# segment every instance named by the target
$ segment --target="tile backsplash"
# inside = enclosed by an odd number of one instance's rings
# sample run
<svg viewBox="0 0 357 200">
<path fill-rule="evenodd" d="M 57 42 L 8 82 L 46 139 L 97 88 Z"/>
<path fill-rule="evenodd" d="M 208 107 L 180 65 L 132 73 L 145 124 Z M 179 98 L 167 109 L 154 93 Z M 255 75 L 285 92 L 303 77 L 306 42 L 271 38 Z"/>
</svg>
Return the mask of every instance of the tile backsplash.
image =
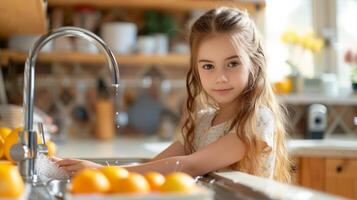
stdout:
<svg viewBox="0 0 357 200">
<path fill-rule="evenodd" d="M 175 126 L 178 120 L 185 97 L 185 68 L 142 67 L 128 66 L 120 66 L 121 84 L 119 96 L 116 96 L 114 88 L 108 87 L 109 91 L 109 99 L 113 105 L 113 116 L 111 117 L 120 128 L 116 129 L 117 134 L 147 135 L 158 134 L 164 121 Z M 106 67 L 98 66 L 68 66 L 55 64 L 50 71 L 41 72 L 41 65 L 39 71 L 36 75 L 36 82 L 35 105 L 42 110 L 49 114 L 53 118 L 59 129 L 56 135 L 60 138 L 69 136 L 80 137 L 91 137 L 94 131 L 96 122 L 96 116 L 95 107 L 98 97 L 98 91 L 97 85 L 99 77 L 103 79 L 107 86 L 111 86 L 109 72 Z M 9 93 L 10 103 L 20 103 L 11 101 L 11 99 L 22 99 L 22 85 L 23 79 L 22 74 L 16 74 L 16 80 L 6 79 L 7 93 Z M 157 121 L 145 122 L 145 118 L 139 117 L 147 115 L 147 118 L 152 120 L 156 114 Z M 153 110 L 151 105 L 157 105 L 158 111 Z M 151 129 L 143 125 L 146 123 L 151 124 Z M 143 113 L 140 114 L 136 113 L 138 110 Z M 141 107 L 143 103 L 148 105 Z M 120 113 L 119 117 L 115 114 Z"/>
</svg>

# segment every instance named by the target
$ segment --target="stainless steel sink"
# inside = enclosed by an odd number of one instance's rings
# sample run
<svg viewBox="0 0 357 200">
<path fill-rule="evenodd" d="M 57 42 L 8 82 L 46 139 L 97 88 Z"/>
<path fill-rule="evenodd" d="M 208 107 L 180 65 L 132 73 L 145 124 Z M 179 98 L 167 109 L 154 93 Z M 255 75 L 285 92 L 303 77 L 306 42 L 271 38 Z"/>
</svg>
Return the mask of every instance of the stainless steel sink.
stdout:
<svg viewBox="0 0 357 200">
<path fill-rule="evenodd" d="M 249 199 L 253 200 L 258 199 L 272 199 L 268 196 L 247 186 L 237 183 L 213 173 L 200 177 L 196 177 L 197 183 L 206 187 L 214 191 L 215 194 L 214 199 L 217 200 L 232 200 Z M 149 159 L 143 158 L 88 158 L 90 159 L 83 158 L 79 158 L 94 162 L 103 165 L 121 165 L 138 164 L 143 163 L 149 161 Z M 61 200 L 66 199 L 66 186 L 68 186 L 67 182 L 54 180 L 48 187 L 54 199 Z"/>
</svg>

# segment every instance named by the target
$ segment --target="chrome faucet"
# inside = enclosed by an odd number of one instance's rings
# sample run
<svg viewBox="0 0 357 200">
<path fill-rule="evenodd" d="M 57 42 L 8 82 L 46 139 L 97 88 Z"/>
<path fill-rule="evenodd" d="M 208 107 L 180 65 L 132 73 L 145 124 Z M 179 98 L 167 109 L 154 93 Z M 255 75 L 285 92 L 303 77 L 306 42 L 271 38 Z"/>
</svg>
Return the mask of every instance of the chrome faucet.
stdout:
<svg viewBox="0 0 357 200">
<path fill-rule="evenodd" d="M 64 36 L 74 36 L 82 38 L 94 44 L 105 53 L 112 76 L 112 85 L 118 88 L 119 84 L 119 71 L 115 56 L 103 40 L 93 33 L 84 29 L 76 27 L 63 27 L 49 32 L 38 39 L 34 44 L 30 50 L 25 64 L 23 97 L 24 117 L 24 131 L 19 140 L 11 149 L 11 155 L 13 159 L 19 162 L 19 169 L 22 176 L 25 181 L 30 183 L 34 183 L 38 181 L 37 174 L 35 166 L 37 154 L 46 151 L 43 147 L 37 143 L 37 136 L 33 126 L 34 99 L 35 95 L 34 93 L 35 89 L 35 64 L 38 54 L 43 46 L 48 42 L 53 39 Z"/>
</svg>

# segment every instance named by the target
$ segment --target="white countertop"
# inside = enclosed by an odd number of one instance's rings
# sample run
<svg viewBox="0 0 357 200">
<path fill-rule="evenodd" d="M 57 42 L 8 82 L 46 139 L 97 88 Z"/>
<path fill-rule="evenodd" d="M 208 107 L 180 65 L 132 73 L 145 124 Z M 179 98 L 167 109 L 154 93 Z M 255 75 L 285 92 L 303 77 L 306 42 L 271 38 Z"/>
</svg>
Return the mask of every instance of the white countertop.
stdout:
<svg viewBox="0 0 357 200">
<path fill-rule="evenodd" d="M 351 158 L 357 158 L 357 139 L 353 138 L 337 139 L 330 138 L 332 139 L 314 140 L 307 140 L 303 139 L 297 140 L 289 140 L 287 144 L 290 155 L 293 156 L 324 157 L 328 157 Z"/>
<path fill-rule="evenodd" d="M 152 158 L 171 144 L 171 141 L 162 141 L 155 137 L 147 138 L 139 138 L 119 137 L 113 138 L 115 139 L 105 141 L 97 140 L 90 138 L 78 138 L 68 139 L 63 142 L 57 144 L 58 149 L 57 154 L 58 157 L 85 158 Z"/>
<path fill-rule="evenodd" d="M 62 143 L 58 143 L 58 151 L 57 156 L 62 157 L 103 158 L 111 158 L 115 157 L 122 158 L 152 158 L 171 144 L 171 141 L 162 141 L 155 137 L 147 138 L 139 138 L 117 137 L 112 140 L 106 141 L 102 141 L 91 138 L 81 138 L 69 139 Z M 307 140 L 301 139 L 297 140 L 289 140 L 287 144 L 290 155 L 295 156 L 337 157 L 352 158 L 357 158 L 357 139 L 334 139 L 312 140 Z"/>
<path fill-rule="evenodd" d="M 279 95 L 278 98 L 281 102 L 291 104 L 304 104 L 321 103 L 327 105 L 340 105 L 344 106 L 357 105 L 357 94 L 341 95 L 333 97 L 332 97 L 321 94 L 317 94 L 305 93 L 307 94 L 301 93 L 303 94 L 297 94 Z"/>
</svg>

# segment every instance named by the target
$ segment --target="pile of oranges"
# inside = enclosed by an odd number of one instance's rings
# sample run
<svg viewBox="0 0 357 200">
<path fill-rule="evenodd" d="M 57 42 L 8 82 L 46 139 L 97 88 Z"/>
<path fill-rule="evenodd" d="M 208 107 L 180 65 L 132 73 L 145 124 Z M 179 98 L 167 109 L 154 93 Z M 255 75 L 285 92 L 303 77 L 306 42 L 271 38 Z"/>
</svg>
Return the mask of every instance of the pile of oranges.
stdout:
<svg viewBox="0 0 357 200">
<path fill-rule="evenodd" d="M 182 193 L 193 193 L 197 188 L 193 178 L 189 175 L 181 172 L 176 172 L 163 176 L 162 174 L 155 172 L 149 172 L 143 175 L 139 174 L 140 173 L 129 172 L 125 169 L 118 166 L 107 166 L 100 169 L 84 169 L 73 176 L 71 186 L 71 192 L 76 195 L 79 194 L 147 194 L 151 192 L 158 193 L 165 193 L 169 192 Z"/>
</svg>

